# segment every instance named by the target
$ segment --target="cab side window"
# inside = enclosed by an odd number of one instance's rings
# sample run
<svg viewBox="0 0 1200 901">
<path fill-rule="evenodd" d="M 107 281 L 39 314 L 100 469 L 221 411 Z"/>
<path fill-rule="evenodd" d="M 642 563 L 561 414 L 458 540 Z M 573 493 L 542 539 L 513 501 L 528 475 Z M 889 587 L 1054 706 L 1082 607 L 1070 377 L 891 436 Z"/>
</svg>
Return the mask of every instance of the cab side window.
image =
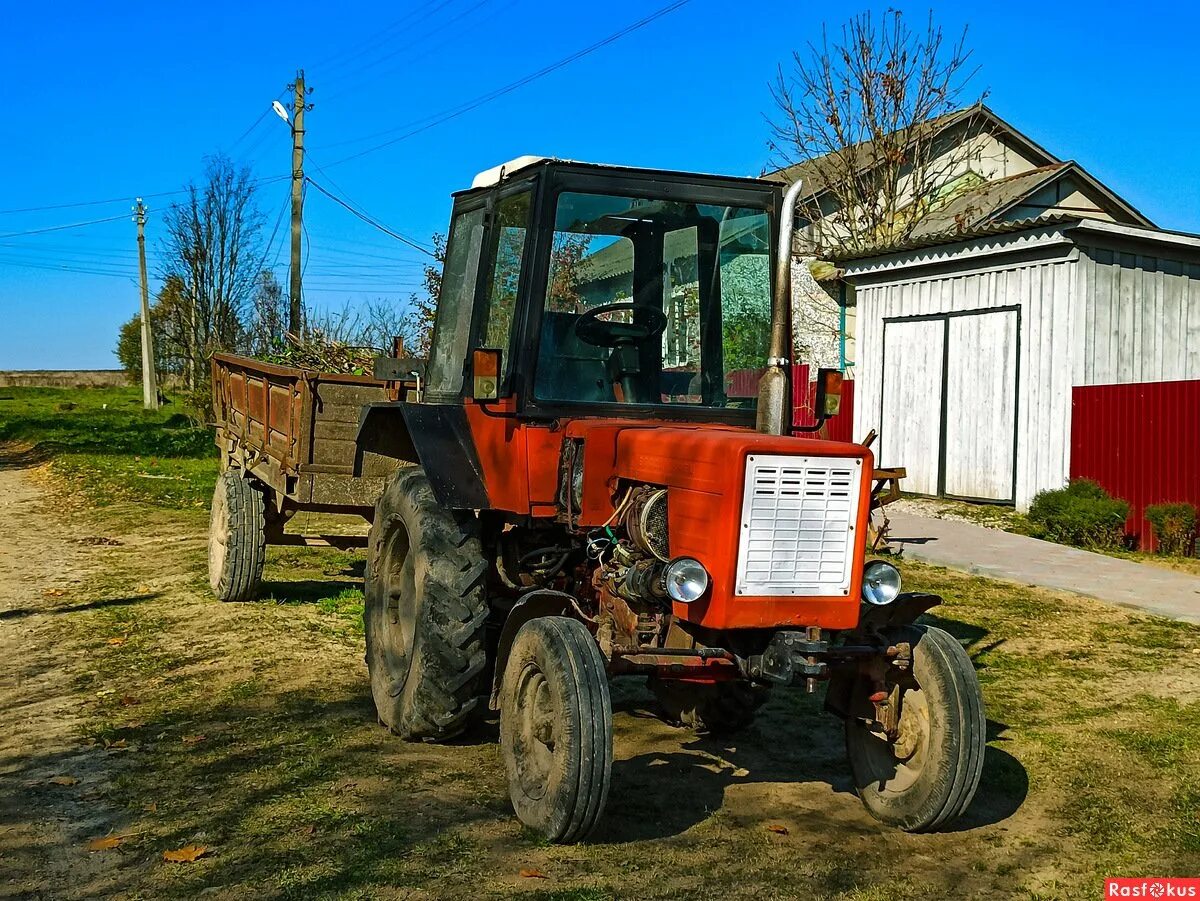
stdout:
<svg viewBox="0 0 1200 901">
<path fill-rule="evenodd" d="M 432 395 L 447 398 L 456 397 L 461 393 L 472 318 L 472 312 L 484 235 L 484 211 L 483 207 L 460 213 L 455 217 L 451 227 L 438 302 L 430 361 L 427 371 L 427 391 Z"/>
<path fill-rule="evenodd" d="M 531 199 L 529 192 L 512 195 L 501 200 L 496 209 L 495 249 L 486 302 L 480 329 L 481 347 L 504 350 L 507 369 L 511 335 L 517 302 L 519 281 L 527 242 Z"/>
</svg>

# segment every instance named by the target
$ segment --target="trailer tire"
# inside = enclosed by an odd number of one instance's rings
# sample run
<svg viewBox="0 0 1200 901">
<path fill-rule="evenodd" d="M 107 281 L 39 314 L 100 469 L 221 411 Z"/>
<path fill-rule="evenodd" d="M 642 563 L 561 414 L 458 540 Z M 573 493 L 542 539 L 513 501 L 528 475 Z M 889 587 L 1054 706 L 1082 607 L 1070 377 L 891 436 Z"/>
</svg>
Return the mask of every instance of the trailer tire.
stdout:
<svg viewBox="0 0 1200 901">
<path fill-rule="evenodd" d="M 265 558 L 265 493 L 257 483 L 237 469 L 226 469 L 218 476 L 211 507 L 208 552 L 210 586 L 219 600 L 226 602 L 251 601 L 259 590 Z"/>
<path fill-rule="evenodd" d="M 753 724 L 757 712 L 768 699 L 769 688 L 740 681 L 727 681 L 703 685 L 651 678 L 648 684 L 660 706 L 665 720 L 673 724 L 687 727 L 704 734 L 727 735 L 741 731 Z"/>
<path fill-rule="evenodd" d="M 856 717 L 848 717 L 845 724 L 847 752 L 859 796 L 875 819 L 911 832 L 934 831 L 966 812 L 979 784 L 986 747 L 986 719 L 977 674 L 960 642 L 938 627 L 911 625 L 886 632 L 889 643 L 909 642 L 913 650 L 912 678 L 901 699 L 900 734 L 894 743 Z"/>
<path fill-rule="evenodd" d="M 405 740 L 444 741 L 465 731 L 477 706 L 486 663 L 485 634 L 488 606 L 484 588 L 485 565 L 473 518 L 458 517 L 438 505 L 423 469 L 407 465 L 396 474 L 378 502 L 370 538 L 364 590 L 364 620 L 367 661 L 372 692 L 380 722 Z"/>
<path fill-rule="evenodd" d="M 505 668 L 501 691 L 500 741 L 512 802 L 519 821 L 553 843 L 575 843 L 587 837 L 595 828 L 606 806 L 612 767 L 612 710 L 605 665 L 594 637 L 580 621 L 562 616 L 541 616 L 526 622 L 518 632 Z"/>
</svg>

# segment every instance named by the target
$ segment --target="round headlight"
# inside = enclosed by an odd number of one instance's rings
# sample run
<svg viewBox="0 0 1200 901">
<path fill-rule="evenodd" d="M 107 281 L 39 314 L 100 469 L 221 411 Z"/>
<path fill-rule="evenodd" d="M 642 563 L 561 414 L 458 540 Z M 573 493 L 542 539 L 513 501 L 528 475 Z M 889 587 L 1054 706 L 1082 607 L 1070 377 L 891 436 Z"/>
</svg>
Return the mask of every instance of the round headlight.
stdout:
<svg viewBox="0 0 1200 901">
<path fill-rule="evenodd" d="M 674 560 L 666 568 L 664 575 L 664 587 L 669 597 L 678 602 L 690 603 L 701 597 L 709 586 L 709 575 L 701 563 L 693 558 L 682 557 Z"/>
<path fill-rule="evenodd" d="M 864 569 L 862 591 L 862 599 L 868 603 L 876 605 L 884 605 L 892 603 L 900 593 L 901 587 L 901 577 L 897 568 L 892 564 L 878 560 L 868 562 Z"/>
</svg>

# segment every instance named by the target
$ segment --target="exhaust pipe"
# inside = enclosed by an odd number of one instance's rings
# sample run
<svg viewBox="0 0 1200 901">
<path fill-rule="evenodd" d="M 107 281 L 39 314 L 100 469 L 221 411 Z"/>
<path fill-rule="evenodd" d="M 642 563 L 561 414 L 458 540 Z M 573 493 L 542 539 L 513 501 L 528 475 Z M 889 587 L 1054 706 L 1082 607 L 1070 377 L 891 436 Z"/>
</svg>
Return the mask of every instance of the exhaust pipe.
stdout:
<svg viewBox="0 0 1200 901">
<path fill-rule="evenodd" d="M 784 196 L 775 268 L 774 291 L 772 299 L 770 344 L 766 370 L 759 382 L 756 425 L 758 431 L 766 434 L 783 435 L 790 418 L 790 399 L 788 395 L 788 354 L 787 339 L 791 305 L 791 276 L 792 246 L 796 205 L 803 182 L 798 180 L 789 187 Z"/>
</svg>

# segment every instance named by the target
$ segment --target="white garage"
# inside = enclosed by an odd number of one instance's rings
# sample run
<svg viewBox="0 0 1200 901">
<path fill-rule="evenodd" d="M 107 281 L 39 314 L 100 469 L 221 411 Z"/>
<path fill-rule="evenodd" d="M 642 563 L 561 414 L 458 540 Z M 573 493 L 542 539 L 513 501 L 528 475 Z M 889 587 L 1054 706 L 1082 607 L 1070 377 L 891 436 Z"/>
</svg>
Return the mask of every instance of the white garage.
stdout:
<svg viewBox="0 0 1200 901">
<path fill-rule="evenodd" d="M 1104 411 L 1107 395 L 1094 393 L 1110 385 L 1177 383 L 1200 377 L 1200 237 L 1061 215 L 1049 220 L 996 223 L 971 235 L 927 240 L 874 257 L 839 261 L 857 310 L 857 360 L 854 366 L 854 435 L 877 431 L 876 464 L 907 467 L 906 490 L 918 494 L 1014 504 L 1023 510 L 1038 491 L 1062 486 L 1071 476 L 1106 477 L 1121 461 L 1100 464 L 1090 458 L 1110 447 L 1117 422 L 1072 432 L 1073 402 Z M 1139 408 L 1131 406 L 1119 425 L 1137 440 Z M 1133 487 L 1120 485 L 1125 497 L 1139 497 Z M 1171 419 L 1192 413 L 1167 407 Z M 1148 386 L 1139 394 L 1147 404 L 1152 395 Z"/>
</svg>

